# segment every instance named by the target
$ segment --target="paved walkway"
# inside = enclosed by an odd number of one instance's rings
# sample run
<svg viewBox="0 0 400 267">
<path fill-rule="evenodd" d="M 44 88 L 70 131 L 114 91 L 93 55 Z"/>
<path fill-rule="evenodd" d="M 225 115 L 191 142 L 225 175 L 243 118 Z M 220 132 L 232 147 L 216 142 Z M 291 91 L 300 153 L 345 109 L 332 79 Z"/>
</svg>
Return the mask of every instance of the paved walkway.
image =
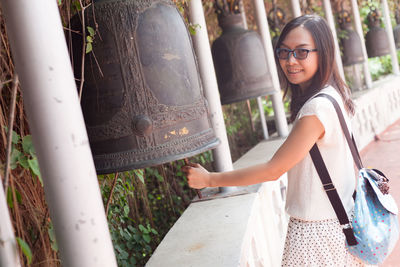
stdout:
<svg viewBox="0 0 400 267">
<path fill-rule="evenodd" d="M 371 167 L 376 168 L 384 172 L 386 176 L 390 179 L 389 186 L 390 184 L 390 191 L 400 208 L 400 119 L 386 129 L 383 133 L 379 134 L 378 138 L 365 147 L 360 153 L 365 167 Z M 387 267 L 396 267 L 400 266 L 400 240 L 394 250 L 387 260 L 380 266 Z"/>
</svg>

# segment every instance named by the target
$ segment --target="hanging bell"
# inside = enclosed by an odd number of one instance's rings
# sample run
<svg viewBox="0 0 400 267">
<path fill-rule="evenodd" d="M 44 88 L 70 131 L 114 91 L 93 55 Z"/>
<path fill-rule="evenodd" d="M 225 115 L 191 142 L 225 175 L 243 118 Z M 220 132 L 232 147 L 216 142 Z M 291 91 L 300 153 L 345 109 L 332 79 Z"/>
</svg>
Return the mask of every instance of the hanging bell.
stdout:
<svg viewBox="0 0 400 267">
<path fill-rule="evenodd" d="M 81 103 L 92 152 L 97 172 L 101 174 L 146 167 L 192 156 L 215 147 L 219 143 L 210 126 L 207 106 L 203 94 L 196 61 L 189 33 L 179 12 L 171 1 L 163 0 L 133 0 L 119 1 L 107 0 L 94 2 L 86 13 L 85 22 L 87 27 L 97 25 L 95 37 L 90 38 L 92 49 L 86 53 L 83 91 Z M 81 79 L 80 75 L 82 36 L 72 33 L 74 67 L 77 78 Z M 81 30 L 81 24 L 77 16 L 71 20 L 73 30 Z"/>
<path fill-rule="evenodd" d="M 339 14 L 338 21 L 341 29 L 346 31 L 346 36 L 340 39 L 340 42 L 343 49 L 343 53 L 342 60 L 344 66 L 352 65 L 364 62 L 364 57 L 362 52 L 361 41 L 360 37 L 358 35 L 352 28 L 351 20 L 349 12 L 343 9 Z"/>
<path fill-rule="evenodd" d="M 284 25 L 285 25 L 285 21 L 286 15 L 284 11 L 280 8 L 273 4 L 273 6 L 268 13 L 267 20 L 268 18 L 268 23 L 270 30 L 274 33 L 274 37 L 272 39 L 272 45 L 275 52 L 276 45 L 279 39 L 280 32 Z"/>
<path fill-rule="evenodd" d="M 212 54 L 217 78 L 221 101 L 222 104 L 228 104 L 275 93 L 270 73 L 267 64 L 266 57 L 261 38 L 256 32 L 244 29 L 242 22 L 242 18 L 240 14 L 229 14 L 219 18 L 219 23 L 223 31 L 222 35 L 216 39 L 212 45 Z"/>
<path fill-rule="evenodd" d="M 368 14 L 369 30 L 366 35 L 366 43 L 367 53 L 369 58 L 382 56 L 390 53 L 389 42 L 388 37 L 385 30 L 380 27 L 380 18 L 378 13 L 376 9 L 372 9 L 370 13 Z"/>
<path fill-rule="evenodd" d="M 394 30 L 394 37 L 396 49 L 400 49 L 400 24 L 399 24 L 394 28 L 393 32 Z"/>
<path fill-rule="evenodd" d="M 399 10 L 397 10 L 396 15 L 397 26 L 393 29 L 394 33 L 394 37 L 396 49 L 400 49 L 400 19 Z"/>
</svg>

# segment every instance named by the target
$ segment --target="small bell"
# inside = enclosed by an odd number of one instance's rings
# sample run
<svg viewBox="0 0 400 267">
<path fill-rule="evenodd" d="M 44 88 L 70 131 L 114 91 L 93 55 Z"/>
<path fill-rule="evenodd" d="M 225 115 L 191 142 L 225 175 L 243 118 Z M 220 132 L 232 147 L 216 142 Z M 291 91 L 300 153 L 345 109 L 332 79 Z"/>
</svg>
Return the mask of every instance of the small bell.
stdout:
<svg viewBox="0 0 400 267">
<path fill-rule="evenodd" d="M 223 31 L 222 35 L 217 38 L 212 45 L 212 52 L 219 90 L 222 104 L 228 104 L 275 93 L 262 42 L 261 37 L 254 31 L 244 29 L 242 17 L 239 13 L 235 13 L 235 9 L 231 10 L 227 7 L 219 7 L 216 1 L 219 24 Z"/>
<path fill-rule="evenodd" d="M 366 43 L 367 53 L 369 58 L 381 56 L 386 55 L 390 53 L 389 42 L 388 37 L 385 30 L 380 27 L 380 18 L 377 9 L 372 9 L 368 16 L 369 25 L 370 29 L 366 35 Z"/>
<path fill-rule="evenodd" d="M 352 29 L 351 19 L 348 11 L 343 10 L 339 13 L 338 22 L 342 30 L 346 31 L 347 35 L 339 40 L 343 49 L 343 58 L 342 56 L 343 66 L 347 66 L 364 62 L 364 57 L 362 53 L 361 40 L 357 33 Z"/>
<path fill-rule="evenodd" d="M 396 18 L 397 26 L 394 28 L 393 32 L 394 30 L 394 37 L 396 48 L 396 49 L 400 49 L 400 19 L 399 10 L 397 10 L 396 13 Z"/>
</svg>

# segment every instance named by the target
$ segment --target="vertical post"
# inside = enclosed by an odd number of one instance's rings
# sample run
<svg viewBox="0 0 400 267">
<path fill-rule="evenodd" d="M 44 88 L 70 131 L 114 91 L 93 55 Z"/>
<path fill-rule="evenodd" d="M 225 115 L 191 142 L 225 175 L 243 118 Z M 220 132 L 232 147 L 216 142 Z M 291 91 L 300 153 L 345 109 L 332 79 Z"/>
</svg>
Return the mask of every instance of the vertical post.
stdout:
<svg viewBox="0 0 400 267">
<path fill-rule="evenodd" d="M 262 101 L 261 97 L 257 97 L 257 103 L 259 111 L 260 117 L 261 127 L 262 125 L 263 136 L 265 140 L 269 139 L 269 137 L 267 125 L 265 117 L 264 107 L 263 109 Z M 239 6 L 241 15 L 243 19 L 244 24 L 243 24 L 245 29 L 248 29 L 246 17 L 245 12 L 243 5 L 243 1 L 240 1 Z"/>
<path fill-rule="evenodd" d="M 40 0 L 35 1 L 15 0 L 11 1 L 1 0 L 16 70 L 19 75 L 27 116 L 43 179 L 45 195 L 54 226 L 63 266 L 97 266 L 112 267 L 117 266 L 101 196 L 77 92 L 59 13 L 56 1 Z"/>
<path fill-rule="evenodd" d="M 388 36 L 389 45 L 390 49 L 392 67 L 394 75 L 400 75 L 397 54 L 393 32 L 393 30 L 391 22 L 390 13 L 387 0 L 382 0 L 382 7 L 383 13 L 386 32 Z"/>
<path fill-rule="evenodd" d="M 277 92 L 269 97 L 271 98 L 275 115 L 275 123 L 277 127 L 278 133 L 282 138 L 288 135 L 288 128 L 282 100 L 281 91 L 279 80 L 277 72 L 273 49 L 267 20 L 267 16 L 263 0 L 254 0 L 255 12 L 256 16 L 256 20 L 259 32 L 262 38 L 263 43 L 267 58 L 267 61 L 271 76 L 274 87 Z"/>
<path fill-rule="evenodd" d="M 353 13 L 355 28 L 356 26 L 356 31 L 360 38 L 361 42 L 362 52 L 364 56 L 364 61 L 363 66 L 364 76 L 367 89 L 368 88 L 372 88 L 372 80 L 371 75 L 369 71 L 368 58 L 366 48 L 362 26 L 361 18 L 359 12 L 357 1 L 358 0 L 351 0 L 352 9 Z"/>
<path fill-rule="evenodd" d="M 239 10 L 242 17 L 243 25 L 245 29 L 248 29 L 248 26 L 246 18 L 245 10 L 243 2 L 243 0 L 240 0 L 239 3 Z"/>
<path fill-rule="evenodd" d="M 360 66 L 362 64 L 355 64 L 351 67 L 353 78 L 353 85 L 354 89 L 361 90 L 363 86 L 362 81 Z"/>
<path fill-rule="evenodd" d="M 257 97 L 257 102 L 260 113 L 260 118 L 263 132 L 263 136 L 265 140 L 268 140 L 269 138 L 268 129 L 267 127 L 265 115 L 264 111 L 261 97 Z"/>
<path fill-rule="evenodd" d="M 8 209 L 6 198 L 4 192 L 3 183 L 1 177 L 0 178 L 0 238 L 0 267 L 19 267 L 20 265 L 19 257 L 17 247 L 16 241 Z"/>
<path fill-rule="evenodd" d="M 324 7 L 327 21 L 330 28 L 332 32 L 335 44 L 335 55 L 337 67 L 338 67 L 341 78 L 345 81 L 345 77 L 343 67 L 338 40 L 336 31 L 335 22 L 333 17 L 331 5 L 330 0 L 323 0 Z"/>
<path fill-rule="evenodd" d="M 294 18 L 295 17 L 297 17 L 301 16 L 302 12 L 301 11 L 299 0 L 291 0 L 291 4 Z"/>
<path fill-rule="evenodd" d="M 215 72 L 208 36 L 202 3 L 201 0 L 191 0 L 189 3 L 189 12 L 190 22 L 195 25 L 200 25 L 196 29 L 196 34 L 192 37 L 195 51 L 197 56 L 204 92 L 209 105 L 211 123 L 216 135 L 219 139 L 221 143 L 218 147 L 213 150 L 213 154 L 216 165 L 215 164 L 216 170 L 220 172 L 233 170 L 233 166 L 230 151 L 223 115 Z M 224 193 L 235 190 L 235 187 L 224 187 L 219 190 Z"/>
</svg>

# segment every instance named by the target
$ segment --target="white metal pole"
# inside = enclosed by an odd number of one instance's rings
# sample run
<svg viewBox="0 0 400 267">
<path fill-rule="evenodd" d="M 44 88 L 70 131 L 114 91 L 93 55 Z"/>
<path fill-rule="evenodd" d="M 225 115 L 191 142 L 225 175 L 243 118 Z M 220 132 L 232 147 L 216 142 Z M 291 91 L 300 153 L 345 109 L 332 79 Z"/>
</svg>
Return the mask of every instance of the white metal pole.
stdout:
<svg viewBox="0 0 400 267">
<path fill-rule="evenodd" d="M 294 17 L 298 17 L 302 15 L 302 14 L 300 6 L 299 0 L 291 0 L 291 3 L 293 15 Z"/>
<path fill-rule="evenodd" d="M 352 9 L 353 13 L 355 28 L 356 26 L 356 31 L 360 38 L 361 42 L 362 51 L 364 58 L 363 68 L 365 81 L 367 89 L 368 88 L 372 88 L 372 80 L 371 75 L 369 70 L 368 59 L 364 37 L 362 26 L 361 18 L 359 12 L 358 3 L 357 5 L 357 0 L 351 0 Z"/>
<path fill-rule="evenodd" d="M 203 8 L 201 0 L 191 0 L 189 3 L 189 12 L 190 22 L 195 25 L 200 25 L 196 29 L 196 34 L 192 36 L 194 47 L 196 53 L 205 96 L 209 105 L 211 123 L 216 135 L 219 139 L 221 143 L 217 148 L 213 149 L 213 154 L 215 162 L 215 167 L 218 172 L 228 171 L 233 170 L 233 166 L 230 151 L 223 115 L 214 67 L 205 20 Z M 236 187 L 224 187 L 219 190 L 224 193 L 236 190 Z"/>
<path fill-rule="evenodd" d="M 239 7 L 240 13 L 242 17 L 243 25 L 245 29 L 248 29 L 248 26 L 246 17 L 245 10 L 243 2 L 243 0 L 240 0 L 239 3 Z"/>
<path fill-rule="evenodd" d="M 265 140 L 269 139 L 269 137 L 267 125 L 265 117 L 265 112 L 263 106 L 261 97 L 258 97 L 256 98 L 260 116 L 260 122 L 262 127 L 263 135 L 263 136 Z M 248 28 L 245 11 L 243 5 L 243 1 L 240 1 L 239 5 L 240 11 L 243 21 L 243 25 L 245 29 L 249 29 Z"/>
<path fill-rule="evenodd" d="M 335 22 L 333 17 L 331 5 L 330 0 L 323 0 L 324 7 L 328 24 L 331 29 L 333 36 L 335 44 L 335 57 L 337 66 L 342 79 L 345 80 L 344 70 L 343 67 L 338 40 L 336 31 Z"/>
<path fill-rule="evenodd" d="M 3 184 L 0 176 L 0 267 L 19 267 L 20 265 L 19 257 L 17 247 L 16 241 L 10 217 L 7 203 L 4 191 Z"/>
<path fill-rule="evenodd" d="M 387 0 L 382 0 L 382 7 L 383 13 L 386 32 L 388 36 L 389 45 L 390 49 L 392 67 L 394 75 L 400 75 L 398 60 L 397 55 L 397 51 L 395 46 L 395 42 L 394 38 L 392 25 L 391 22 L 390 13 L 388 5 Z"/>
<path fill-rule="evenodd" d="M 90 148 L 78 96 L 59 13 L 56 1 L 40 0 L 33 1 L 19 0 L 8 1 L 2 0 L 1 2 L 16 69 L 19 74 L 27 116 L 43 179 L 45 194 L 54 226 L 61 260 L 63 266 L 96 266 L 112 267 L 117 266 Z"/>
<path fill-rule="evenodd" d="M 267 20 L 267 16 L 263 0 L 254 0 L 255 12 L 256 16 L 256 20 L 259 32 L 262 38 L 263 43 L 267 58 L 268 66 L 270 71 L 273 84 L 274 87 L 277 92 L 270 96 L 272 101 L 275 117 L 275 123 L 277 127 L 278 133 L 282 138 L 288 135 L 288 129 L 286 117 L 282 100 L 281 89 L 277 72 L 276 66 L 269 28 Z"/>
<path fill-rule="evenodd" d="M 269 138 L 268 130 L 266 122 L 265 114 L 264 111 L 261 97 L 257 97 L 257 103 L 260 113 L 260 118 L 263 132 L 263 136 L 265 140 L 268 140 Z"/>
</svg>

